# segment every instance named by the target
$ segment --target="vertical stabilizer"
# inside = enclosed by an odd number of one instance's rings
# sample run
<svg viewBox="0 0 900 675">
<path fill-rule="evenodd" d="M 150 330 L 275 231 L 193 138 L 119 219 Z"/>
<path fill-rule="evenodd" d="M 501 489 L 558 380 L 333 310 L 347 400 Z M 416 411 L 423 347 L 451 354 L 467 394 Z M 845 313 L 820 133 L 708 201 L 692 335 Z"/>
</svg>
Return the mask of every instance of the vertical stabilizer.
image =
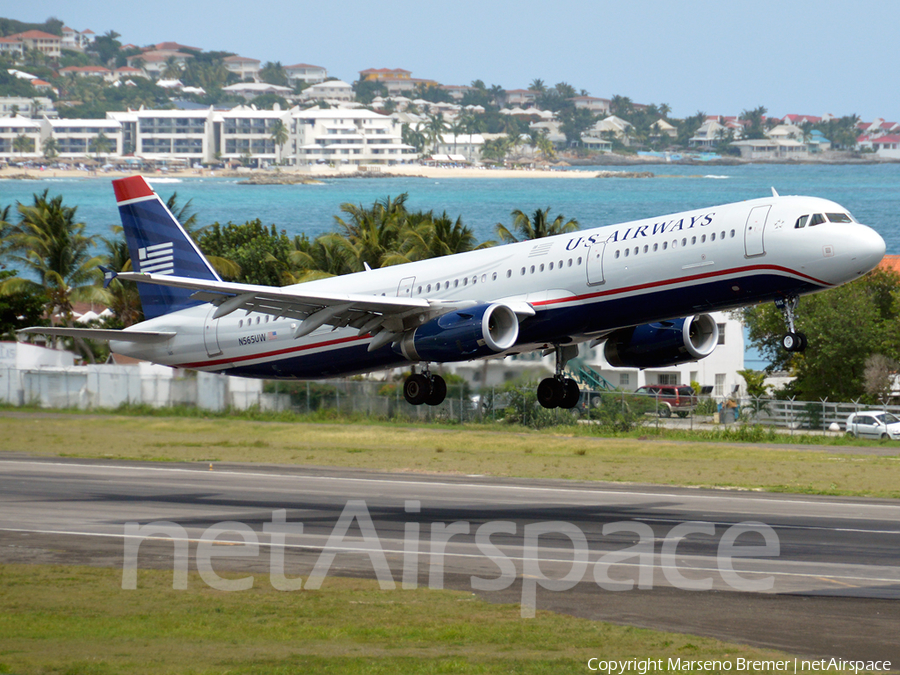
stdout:
<svg viewBox="0 0 900 675">
<path fill-rule="evenodd" d="M 134 271 L 199 279 L 220 281 L 219 277 L 193 241 L 157 194 L 151 188 L 141 175 L 112 181 Z M 203 303 L 190 298 L 191 290 L 137 283 L 145 318 L 149 319 Z"/>
</svg>

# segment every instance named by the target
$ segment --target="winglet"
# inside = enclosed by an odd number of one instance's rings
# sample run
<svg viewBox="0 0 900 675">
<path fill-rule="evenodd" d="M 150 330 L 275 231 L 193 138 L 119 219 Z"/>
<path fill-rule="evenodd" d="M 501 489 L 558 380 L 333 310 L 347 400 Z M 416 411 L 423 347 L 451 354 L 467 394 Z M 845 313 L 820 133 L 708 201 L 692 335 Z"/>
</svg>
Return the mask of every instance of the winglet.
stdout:
<svg viewBox="0 0 900 675">
<path fill-rule="evenodd" d="M 103 287 L 104 289 L 108 288 L 109 284 L 117 277 L 118 273 L 113 270 L 101 265 L 99 268 L 103 273 L 104 277 Z"/>
<path fill-rule="evenodd" d="M 779 195 L 774 187 L 771 188 L 773 197 L 779 197 Z"/>
</svg>

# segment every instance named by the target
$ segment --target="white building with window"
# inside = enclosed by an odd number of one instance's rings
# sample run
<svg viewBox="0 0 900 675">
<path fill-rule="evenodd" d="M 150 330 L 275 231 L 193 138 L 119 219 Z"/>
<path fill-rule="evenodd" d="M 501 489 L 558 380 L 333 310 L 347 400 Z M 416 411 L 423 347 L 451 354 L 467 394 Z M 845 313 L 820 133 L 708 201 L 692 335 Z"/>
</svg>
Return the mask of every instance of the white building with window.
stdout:
<svg viewBox="0 0 900 675">
<path fill-rule="evenodd" d="M 41 145 L 40 141 L 41 133 L 41 126 L 39 121 L 17 116 L 15 117 L 0 117 L 0 159 L 13 162 L 35 159 L 41 156 Z"/>
<path fill-rule="evenodd" d="M 56 143 L 58 156 L 62 158 L 84 158 L 92 156 L 120 156 L 123 152 L 123 138 L 122 123 L 113 119 L 45 119 L 41 123 L 41 144 L 52 137 Z"/>
<path fill-rule="evenodd" d="M 364 109 L 325 109 L 313 108 L 306 110 L 296 110 L 292 112 L 291 132 L 295 143 L 295 164 L 302 165 L 325 163 L 358 165 L 375 164 L 393 164 L 414 160 L 417 156 L 414 148 L 402 142 L 400 124 L 387 116 Z"/>
<path fill-rule="evenodd" d="M 135 123 L 134 153 L 136 157 L 159 162 L 174 162 L 192 164 L 212 161 L 216 153 L 213 120 L 214 111 L 210 108 L 201 110 L 143 110 L 134 112 Z"/>
<path fill-rule="evenodd" d="M 241 81 L 258 81 L 258 75 L 260 68 L 260 60 L 238 56 L 230 56 L 223 59 L 226 68 L 229 72 L 234 73 L 239 77 Z"/>
<path fill-rule="evenodd" d="M 354 93 L 351 85 L 345 82 L 338 80 L 332 80 L 315 84 L 303 90 L 299 96 L 299 100 L 305 102 L 320 100 L 347 102 L 352 101 L 354 97 Z"/>
<path fill-rule="evenodd" d="M 302 63 L 284 67 L 289 83 L 292 87 L 301 82 L 309 84 L 315 84 L 326 81 L 327 75 L 327 70 L 323 67 Z"/>
<path fill-rule="evenodd" d="M 241 160 L 248 156 L 262 164 L 280 162 L 283 156 L 289 154 L 292 146 L 290 137 L 282 147 L 277 145 L 273 137 L 279 122 L 288 130 L 291 123 L 291 111 L 269 110 L 259 110 L 249 107 L 241 106 L 230 111 L 216 114 L 216 126 L 218 130 L 218 143 L 220 158 L 228 160 Z"/>
</svg>

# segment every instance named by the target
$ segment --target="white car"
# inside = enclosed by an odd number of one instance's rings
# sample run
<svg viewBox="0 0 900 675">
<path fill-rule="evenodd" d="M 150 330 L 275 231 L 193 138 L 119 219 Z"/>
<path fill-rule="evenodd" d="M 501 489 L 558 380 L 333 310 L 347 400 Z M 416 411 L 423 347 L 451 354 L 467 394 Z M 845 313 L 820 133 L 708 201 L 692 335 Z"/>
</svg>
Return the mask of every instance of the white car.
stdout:
<svg viewBox="0 0 900 675">
<path fill-rule="evenodd" d="M 883 411 L 864 411 L 848 415 L 846 426 L 846 430 L 849 435 L 859 438 L 866 438 L 900 440 L 900 418 L 889 412 Z"/>
</svg>

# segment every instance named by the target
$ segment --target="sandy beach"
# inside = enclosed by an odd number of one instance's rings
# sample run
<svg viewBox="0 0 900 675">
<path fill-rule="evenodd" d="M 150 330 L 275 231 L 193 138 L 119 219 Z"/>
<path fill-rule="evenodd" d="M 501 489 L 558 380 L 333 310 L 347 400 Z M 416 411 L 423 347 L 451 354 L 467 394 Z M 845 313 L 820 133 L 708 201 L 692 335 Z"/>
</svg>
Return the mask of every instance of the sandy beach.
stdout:
<svg viewBox="0 0 900 675">
<path fill-rule="evenodd" d="M 89 171 L 74 169 L 47 169 L 8 167 L 0 169 L 0 179 L 93 178 L 113 179 L 133 175 L 139 175 L 174 178 L 223 177 L 249 177 L 262 174 L 268 176 L 279 173 L 294 177 L 323 178 L 371 174 L 369 170 L 358 173 L 354 170 L 315 166 L 315 167 L 267 169 L 220 170 L 192 169 L 147 172 L 133 171 L 101 170 Z M 568 171 L 557 169 L 496 169 L 465 167 L 438 167 L 410 164 L 379 167 L 375 175 L 409 176 L 446 179 L 455 178 L 558 178 L 575 179 L 596 178 L 599 171 Z"/>
</svg>

